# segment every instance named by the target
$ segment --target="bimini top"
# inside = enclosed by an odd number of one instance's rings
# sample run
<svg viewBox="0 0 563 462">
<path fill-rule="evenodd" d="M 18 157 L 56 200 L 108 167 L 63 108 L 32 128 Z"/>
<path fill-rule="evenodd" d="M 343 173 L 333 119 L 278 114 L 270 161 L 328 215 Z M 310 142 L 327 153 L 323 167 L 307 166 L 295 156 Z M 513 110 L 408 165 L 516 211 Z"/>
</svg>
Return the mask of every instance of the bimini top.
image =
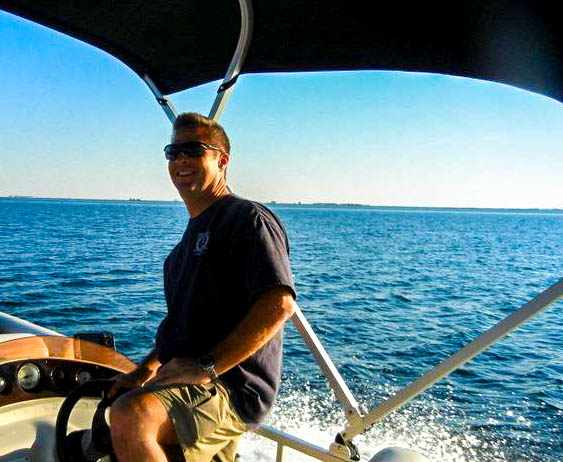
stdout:
<svg viewBox="0 0 563 462">
<path fill-rule="evenodd" d="M 254 32 L 242 73 L 300 71 L 350 70 L 395 70 L 439 73 L 503 82 L 563 101 L 563 18 L 556 9 L 558 3 L 550 0 L 466 0 L 423 2 L 377 2 L 353 0 L 253 0 Z M 223 77 L 236 47 L 241 22 L 238 1 L 231 0 L 0 0 L 0 8 L 45 25 L 99 47 L 121 60 L 141 76 L 147 73 L 163 94 L 169 94 Z"/>
</svg>

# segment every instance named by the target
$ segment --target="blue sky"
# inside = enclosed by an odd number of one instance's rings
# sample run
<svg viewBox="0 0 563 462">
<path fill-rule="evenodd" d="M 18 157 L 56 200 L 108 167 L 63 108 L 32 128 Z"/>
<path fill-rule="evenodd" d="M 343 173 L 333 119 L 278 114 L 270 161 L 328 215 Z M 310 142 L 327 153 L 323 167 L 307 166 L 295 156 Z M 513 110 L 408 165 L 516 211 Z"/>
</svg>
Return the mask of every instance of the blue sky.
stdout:
<svg viewBox="0 0 563 462">
<path fill-rule="evenodd" d="M 563 105 L 547 98 L 500 84 L 437 75 L 386 72 L 326 73 L 242 76 L 221 121 L 232 138 L 233 152 L 228 181 L 235 192 L 260 201 L 347 202 L 381 205 L 563 208 Z M 177 199 L 176 192 L 168 180 L 162 149 L 169 139 L 170 124 L 142 81 L 118 60 L 90 46 L 8 14 L 0 12 L 0 106 L 0 195 L 30 195 L 42 197 Z M 212 83 L 171 96 L 179 110 L 207 113 L 213 101 L 218 83 Z"/>
</svg>

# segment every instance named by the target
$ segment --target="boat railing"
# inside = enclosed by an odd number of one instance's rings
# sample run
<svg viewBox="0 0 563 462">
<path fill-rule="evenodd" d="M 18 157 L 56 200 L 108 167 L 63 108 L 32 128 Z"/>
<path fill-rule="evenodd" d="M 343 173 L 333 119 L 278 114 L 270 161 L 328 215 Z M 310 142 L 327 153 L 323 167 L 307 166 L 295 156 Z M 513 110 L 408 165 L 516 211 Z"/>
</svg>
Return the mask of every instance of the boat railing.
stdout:
<svg viewBox="0 0 563 462">
<path fill-rule="evenodd" d="M 262 425 L 254 431 L 258 434 L 273 441 L 277 444 L 276 462 L 282 462 L 284 455 L 284 449 L 288 447 L 319 460 L 328 461 L 357 460 L 352 457 L 358 453 L 351 439 L 391 413 L 403 406 L 437 382 L 453 372 L 502 338 L 545 309 L 563 296 L 563 278 L 535 297 L 530 301 L 498 323 L 416 380 L 396 393 L 370 412 L 366 411 L 356 400 L 308 322 L 301 310 L 297 308 L 292 319 L 296 327 L 321 369 L 343 410 L 349 425 L 338 434 L 328 450 L 287 433 L 266 425 Z"/>
</svg>

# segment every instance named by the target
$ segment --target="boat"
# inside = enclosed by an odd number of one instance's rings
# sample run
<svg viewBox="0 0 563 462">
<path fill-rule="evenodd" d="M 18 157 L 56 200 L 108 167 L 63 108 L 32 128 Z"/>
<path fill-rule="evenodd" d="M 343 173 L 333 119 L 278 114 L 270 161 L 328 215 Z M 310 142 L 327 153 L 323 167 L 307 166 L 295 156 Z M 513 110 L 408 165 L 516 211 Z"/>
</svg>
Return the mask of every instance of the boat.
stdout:
<svg viewBox="0 0 563 462">
<path fill-rule="evenodd" d="M 551 2 L 464 2 L 411 5 L 380 5 L 375 13 L 367 2 L 352 5 L 332 0 L 273 2 L 232 1 L 138 2 L 62 2 L 0 0 L 0 8 L 67 34 L 105 50 L 126 64 L 147 84 L 168 119 L 173 122 L 177 112 L 168 95 L 223 78 L 209 116 L 219 120 L 240 76 L 248 73 L 379 69 L 434 73 L 497 81 L 563 101 L 562 22 Z M 69 337 L 0 312 L 0 462 L 75 460 L 67 436 L 73 430 L 93 428 L 87 439 L 79 441 L 80 448 L 103 459 L 108 444 L 102 416 L 109 403 L 103 396 L 113 374 L 133 369 L 134 363 L 116 351 L 111 333 L 79 334 Z M 359 460 L 359 452 L 353 439 L 563 296 L 563 280 L 560 280 L 373 410 L 366 409 L 355 398 L 301 311 L 297 309 L 293 322 L 322 370 L 342 407 L 348 425 L 335 435 L 331 447 L 323 447 L 267 425 L 260 426 L 255 433 L 276 443 L 275 461 L 282 461 L 289 448 L 319 460 L 335 462 Z M 416 462 L 426 460 L 425 456 L 408 449 L 386 448 L 370 457 L 370 462 Z M 540 54 L 546 59 L 529 60 L 529 52 Z M 207 38 L 201 47 L 199 37 Z M 213 23 L 213 35 L 207 32 Z"/>
</svg>

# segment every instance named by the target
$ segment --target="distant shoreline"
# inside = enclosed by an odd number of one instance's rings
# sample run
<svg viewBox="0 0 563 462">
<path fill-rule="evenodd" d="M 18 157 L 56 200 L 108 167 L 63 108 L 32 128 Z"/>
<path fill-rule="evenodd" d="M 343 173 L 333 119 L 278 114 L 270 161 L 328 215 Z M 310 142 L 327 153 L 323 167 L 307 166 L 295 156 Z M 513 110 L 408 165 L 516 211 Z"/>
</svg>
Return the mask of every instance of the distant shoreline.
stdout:
<svg viewBox="0 0 563 462">
<path fill-rule="evenodd" d="M 555 208 L 501 208 L 479 207 L 462 207 L 440 206 L 396 206 L 374 205 L 347 203 L 291 203 L 285 203 L 273 201 L 263 203 L 266 205 L 275 206 L 307 207 L 330 208 L 334 207 L 345 208 L 356 208 L 396 210 L 410 210 L 414 209 L 427 210 L 441 210 L 464 211 L 478 210 L 481 211 L 538 211 L 563 212 L 563 209 Z"/>
<path fill-rule="evenodd" d="M 262 203 L 268 206 L 281 207 L 323 208 L 342 208 L 386 210 L 426 210 L 430 211 L 434 210 L 449 211 L 508 211 L 521 212 L 525 211 L 536 212 L 563 212 L 563 209 L 557 208 L 503 208 L 481 207 L 463 207 L 441 206 L 397 206 L 375 205 L 352 203 L 318 202 L 309 203 L 301 202 L 294 203 L 286 202 L 269 201 Z M 181 200 L 158 200 L 134 198 L 124 199 L 64 198 L 40 197 L 17 195 L 12 195 L 8 196 L 0 196 L 0 200 L 10 199 L 13 200 L 33 200 L 56 201 L 72 201 L 95 202 L 114 202 L 135 203 L 139 204 L 146 203 L 161 203 L 182 204 Z"/>
</svg>

